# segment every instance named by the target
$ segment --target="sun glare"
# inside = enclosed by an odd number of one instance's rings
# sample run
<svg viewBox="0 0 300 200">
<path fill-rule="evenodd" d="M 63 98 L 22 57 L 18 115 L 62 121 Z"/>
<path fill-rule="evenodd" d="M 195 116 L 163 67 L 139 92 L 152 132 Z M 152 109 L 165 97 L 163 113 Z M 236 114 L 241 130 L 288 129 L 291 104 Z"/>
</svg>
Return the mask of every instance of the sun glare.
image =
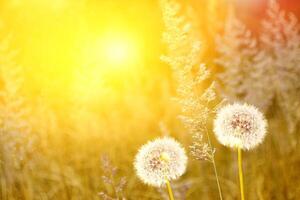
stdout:
<svg viewBox="0 0 300 200">
<path fill-rule="evenodd" d="M 109 70 L 117 68 L 118 69 L 126 67 L 126 68 L 131 67 L 137 63 L 140 58 L 141 54 L 139 46 L 138 40 L 134 37 L 125 33 L 118 32 L 118 34 L 107 34 L 100 36 L 96 39 L 91 39 L 86 47 L 85 52 L 85 60 L 87 60 L 93 64 L 104 69 Z"/>
<path fill-rule="evenodd" d="M 104 42 L 103 47 L 103 51 L 104 55 L 106 58 L 107 63 L 113 65 L 121 65 L 128 64 L 135 60 L 136 52 L 136 47 L 133 41 L 132 41 L 127 38 L 109 38 Z"/>
</svg>

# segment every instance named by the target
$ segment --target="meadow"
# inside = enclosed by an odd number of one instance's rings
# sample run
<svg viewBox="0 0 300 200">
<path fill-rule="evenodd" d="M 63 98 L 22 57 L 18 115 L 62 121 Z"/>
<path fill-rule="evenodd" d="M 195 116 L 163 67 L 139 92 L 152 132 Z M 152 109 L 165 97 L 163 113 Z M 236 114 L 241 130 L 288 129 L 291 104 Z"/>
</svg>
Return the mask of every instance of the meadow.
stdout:
<svg viewBox="0 0 300 200">
<path fill-rule="evenodd" d="M 134 162 L 141 146 L 157 138 L 172 137 L 182 145 L 188 158 L 185 174 L 170 183 L 176 200 L 220 199 L 220 189 L 224 200 L 240 199 L 240 192 L 237 149 L 223 146 L 216 136 L 214 120 L 220 108 L 236 102 L 254 105 L 265 116 L 267 123 L 267 132 L 263 141 L 254 149 L 243 151 L 243 163 L 245 199 L 254 200 L 300 200 L 300 125 L 300 42 L 299 3 L 295 1 L 203 0 L 112 1 L 96 0 L 1 0 L 0 6 L 0 200 L 57 200 L 84 199 L 124 200 L 169 199 L 166 187 L 153 187 L 142 182 L 137 174 Z"/>
</svg>

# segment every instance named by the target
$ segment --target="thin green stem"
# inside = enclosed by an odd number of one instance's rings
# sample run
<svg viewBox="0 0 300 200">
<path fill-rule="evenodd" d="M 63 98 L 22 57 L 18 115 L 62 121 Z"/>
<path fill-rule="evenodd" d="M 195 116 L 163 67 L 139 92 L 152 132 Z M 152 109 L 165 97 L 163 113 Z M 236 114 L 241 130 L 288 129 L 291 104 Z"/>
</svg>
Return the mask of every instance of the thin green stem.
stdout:
<svg viewBox="0 0 300 200">
<path fill-rule="evenodd" d="M 215 162 L 214 155 L 213 153 L 212 158 L 212 162 L 214 170 L 214 172 L 216 179 L 218 189 L 219 195 L 220 200 L 223 200 L 221 187 L 220 184 L 218 176 L 218 174 Z M 209 135 L 207 130 L 206 129 L 207 140 L 208 138 L 208 143 L 211 149 L 213 148 L 211 143 Z"/>
<path fill-rule="evenodd" d="M 244 183 L 243 176 L 242 161 L 242 152 L 241 148 L 238 148 L 238 162 L 239 174 L 240 190 L 241 196 L 241 200 L 245 200 L 244 193 Z"/>
<path fill-rule="evenodd" d="M 174 200 L 174 196 L 172 190 L 169 180 L 166 179 L 166 183 L 169 197 L 169 200 Z"/>
</svg>

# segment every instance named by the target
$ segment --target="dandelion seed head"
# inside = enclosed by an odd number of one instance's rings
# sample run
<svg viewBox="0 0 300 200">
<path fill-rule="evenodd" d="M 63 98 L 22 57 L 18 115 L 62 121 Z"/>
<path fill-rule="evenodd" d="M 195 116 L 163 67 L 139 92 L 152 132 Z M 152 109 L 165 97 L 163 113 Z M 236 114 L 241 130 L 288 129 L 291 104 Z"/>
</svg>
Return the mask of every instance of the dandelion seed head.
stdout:
<svg viewBox="0 0 300 200">
<path fill-rule="evenodd" d="M 164 137 L 149 142 L 141 147 L 141 148 L 136 156 L 134 165 L 138 176 L 143 182 L 147 184 L 152 186 L 159 187 L 164 184 L 166 180 L 173 180 L 179 177 L 185 172 L 187 163 L 187 157 L 184 149 L 177 141 L 173 139 L 168 137 Z"/>
<path fill-rule="evenodd" d="M 219 142 L 226 146 L 234 148 L 238 147 L 245 150 L 249 150 L 254 148 L 263 141 L 266 134 L 266 130 L 267 124 L 266 120 L 263 114 L 255 107 L 251 105 L 245 104 L 240 104 L 236 103 L 234 104 L 225 106 L 218 111 L 217 116 L 214 122 L 214 131 L 216 135 Z"/>
</svg>

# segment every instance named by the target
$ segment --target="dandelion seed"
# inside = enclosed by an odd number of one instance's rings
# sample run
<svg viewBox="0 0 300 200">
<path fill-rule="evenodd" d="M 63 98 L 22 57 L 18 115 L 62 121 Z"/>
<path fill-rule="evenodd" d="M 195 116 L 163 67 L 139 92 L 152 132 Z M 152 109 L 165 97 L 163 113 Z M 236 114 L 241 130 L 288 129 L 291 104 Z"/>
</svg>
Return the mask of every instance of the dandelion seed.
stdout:
<svg viewBox="0 0 300 200">
<path fill-rule="evenodd" d="M 250 105 L 244 104 L 236 104 L 228 105 L 220 109 L 214 122 L 214 131 L 216 135 L 219 142 L 226 146 L 236 148 L 240 148 L 244 150 L 249 150 L 254 148 L 263 141 L 264 137 L 265 139 L 267 123 L 263 114 L 255 107 Z"/>
<path fill-rule="evenodd" d="M 166 183 L 167 181 L 174 180 L 181 176 L 185 172 L 187 163 L 187 157 L 184 148 L 175 140 L 166 136 L 165 138 L 160 138 L 149 142 L 143 146 L 142 146 L 137 155 L 134 163 L 137 174 L 140 179 L 145 183 L 152 186 L 159 187 Z"/>
</svg>

